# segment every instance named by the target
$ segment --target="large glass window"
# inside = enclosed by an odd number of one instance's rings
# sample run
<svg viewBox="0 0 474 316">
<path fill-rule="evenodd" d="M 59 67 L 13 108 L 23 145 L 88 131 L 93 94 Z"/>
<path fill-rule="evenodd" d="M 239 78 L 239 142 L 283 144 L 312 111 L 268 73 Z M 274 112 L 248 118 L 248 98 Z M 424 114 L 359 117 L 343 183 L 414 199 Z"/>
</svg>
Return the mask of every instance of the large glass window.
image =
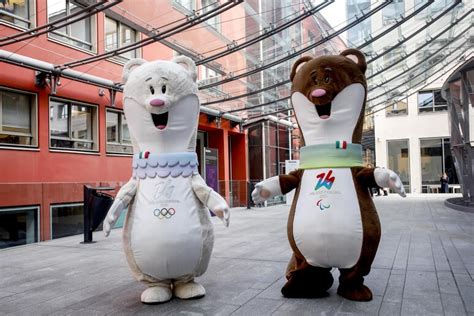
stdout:
<svg viewBox="0 0 474 316">
<path fill-rule="evenodd" d="M 84 229 L 83 210 L 83 204 L 71 204 L 65 205 L 51 206 L 51 233 L 52 239 L 75 235 L 82 234 Z"/>
<path fill-rule="evenodd" d="M 87 17 L 71 24 L 50 32 L 49 36 L 70 44 L 90 50 L 93 49 L 92 39 L 93 21 L 93 17 Z M 49 22 L 52 22 L 81 10 L 85 7 L 73 0 L 48 0 L 48 16 Z"/>
<path fill-rule="evenodd" d="M 30 15 L 32 10 L 32 6 L 29 0 L 0 0 L 0 20 L 8 22 L 24 28 L 31 28 Z"/>
<path fill-rule="evenodd" d="M 111 110 L 107 110 L 106 116 L 107 142 L 107 152 L 114 153 L 124 153 L 131 154 L 133 153 L 133 149 L 126 119 L 123 112 L 115 111 Z"/>
<path fill-rule="evenodd" d="M 210 84 L 218 81 L 219 79 L 219 74 L 215 71 L 212 69 L 202 65 L 200 65 L 199 67 L 198 80 L 199 78 L 198 84 Z M 220 95 L 221 94 L 222 86 L 218 85 L 210 89 L 207 89 L 206 93 L 211 94 L 216 94 Z"/>
<path fill-rule="evenodd" d="M 105 17 L 105 31 L 106 35 L 105 42 L 105 47 L 106 51 L 111 51 L 131 44 L 137 41 L 137 33 L 134 29 L 108 17 Z M 138 57 L 138 50 L 133 50 L 119 55 L 121 58 L 129 59 Z"/>
<path fill-rule="evenodd" d="M 0 145 L 7 145 L 36 146 L 37 144 L 36 117 L 36 97 L 34 94 L 22 93 L 16 91 L 0 89 Z"/>
<path fill-rule="evenodd" d="M 409 144 L 408 140 L 391 140 L 387 142 L 388 164 L 388 168 L 396 172 L 399 176 L 402 182 L 407 193 L 411 192 L 410 191 L 410 181 L 409 148 Z"/>
<path fill-rule="evenodd" d="M 0 249 L 32 243 L 39 242 L 39 207 L 26 207 L 24 208 L 8 208 L 0 209 Z"/>
<path fill-rule="evenodd" d="M 449 184 L 458 184 L 458 179 L 456 174 L 453 160 L 450 149 L 450 138 L 432 138 L 428 139 L 420 139 L 421 164 L 422 180 L 423 192 L 432 192 L 433 187 L 439 188 L 440 184 L 440 179 L 443 173 L 446 173 L 449 179 Z"/>
<path fill-rule="evenodd" d="M 201 0 L 201 5 L 202 13 L 205 13 L 210 11 L 214 9 L 219 6 L 219 2 L 214 0 Z M 219 25 L 220 20 L 219 15 L 209 18 L 206 22 L 215 29 L 219 31 L 220 31 L 220 23 Z"/>
<path fill-rule="evenodd" d="M 418 94 L 418 106 L 419 112 L 426 112 L 443 111 L 447 110 L 447 105 L 446 101 L 442 98 L 440 90 L 431 90 L 427 91 L 420 91 Z"/>
<path fill-rule="evenodd" d="M 251 182 L 257 182 L 263 180 L 263 156 L 262 133 L 262 124 L 256 124 L 248 129 L 248 134 L 249 156 L 249 176 Z"/>
<path fill-rule="evenodd" d="M 68 101 L 58 100 L 50 100 L 50 146 L 53 148 L 62 148 L 93 151 L 91 150 L 97 150 L 97 107 L 93 106 L 74 103 Z"/>
</svg>

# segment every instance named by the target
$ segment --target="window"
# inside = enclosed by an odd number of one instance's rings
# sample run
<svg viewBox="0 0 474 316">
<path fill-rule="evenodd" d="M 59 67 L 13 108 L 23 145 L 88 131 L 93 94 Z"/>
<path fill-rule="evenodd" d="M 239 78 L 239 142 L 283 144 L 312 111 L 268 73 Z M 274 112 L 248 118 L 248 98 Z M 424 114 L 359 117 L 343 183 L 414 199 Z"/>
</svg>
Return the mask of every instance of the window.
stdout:
<svg viewBox="0 0 474 316">
<path fill-rule="evenodd" d="M 201 6 L 202 12 L 203 14 L 208 12 L 214 9 L 219 6 L 219 2 L 215 0 L 201 0 Z M 210 25 L 210 26 L 219 31 L 220 31 L 220 19 L 219 15 L 217 15 L 205 21 Z"/>
<path fill-rule="evenodd" d="M 51 235 L 53 239 L 75 235 L 82 234 L 84 230 L 84 225 L 83 204 L 77 204 L 61 205 L 55 206 L 51 206 Z"/>
<path fill-rule="evenodd" d="M 133 43 L 137 41 L 138 37 L 138 33 L 133 29 L 117 21 L 107 17 L 105 19 L 105 51 L 111 51 L 121 47 L 123 47 Z M 138 57 L 138 50 L 133 50 L 119 55 L 119 57 L 123 58 L 126 60 Z"/>
<path fill-rule="evenodd" d="M 407 115 L 408 113 L 408 104 L 407 99 L 403 99 L 403 100 L 398 101 L 390 106 L 386 108 L 386 116 L 392 116 L 403 115 Z"/>
<path fill-rule="evenodd" d="M 10 208 L 0 209 L 0 249 L 5 248 L 39 242 L 39 207 L 25 207 L 23 208 Z"/>
<path fill-rule="evenodd" d="M 24 28 L 31 28 L 32 24 L 30 20 L 31 12 L 34 12 L 32 3 L 28 0 L 2 0 L 0 3 L 0 19 L 9 23 L 11 23 Z"/>
<path fill-rule="evenodd" d="M 114 153 L 122 153 L 133 154 L 133 149 L 126 119 L 124 113 L 122 112 L 107 110 L 106 114 L 107 144 L 107 152 Z"/>
<path fill-rule="evenodd" d="M 93 17 L 87 17 L 76 22 L 58 29 L 49 33 L 49 36 L 53 38 L 58 39 L 69 44 L 89 50 L 93 49 L 92 39 L 93 21 Z M 48 16 L 49 22 L 52 22 L 83 9 L 84 7 L 77 2 L 72 0 L 48 0 Z"/>
<path fill-rule="evenodd" d="M 433 187 L 440 187 L 440 178 L 444 172 L 447 174 L 450 184 L 458 184 L 458 180 L 452 155 L 450 149 L 450 138 L 431 138 L 429 139 L 420 139 L 420 146 L 422 178 L 422 186 L 424 192 L 430 192 L 434 191 L 429 189 Z"/>
<path fill-rule="evenodd" d="M 392 170 L 398 174 L 401 180 L 404 185 L 405 190 L 408 194 L 410 191 L 410 180 L 409 157 L 409 149 L 408 140 L 391 140 L 387 142 L 388 156 L 388 168 Z"/>
<path fill-rule="evenodd" d="M 12 90 L 0 89 L 0 145 L 37 146 L 37 122 L 36 97 L 34 94 L 26 93 L 22 93 Z"/>
<path fill-rule="evenodd" d="M 195 0 L 173 0 L 173 3 L 181 6 L 190 11 L 196 10 L 195 9 Z"/>
<path fill-rule="evenodd" d="M 405 9 L 404 0 L 394 0 L 393 2 L 384 7 L 382 12 L 383 16 L 383 24 L 385 25 L 393 23 L 395 23 L 397 18 L 403 18 Z"/>
<path fill-rule="evenodd" d="M 50 101 L 50 147 L 55 148 L 61 148 L 78 150 L 97 151 L 98 147 L 97 136 L 97 106 L 86 105 L 62 100 L 55 99 Z"/>
<path fill-rule="evenodd" d="M 213 83 L 219 81 L 219 74 L 215 71 L 214 70 L 200 64 L 199 69 L 199 80 L 198 84 L 201 85 L 205 85 Z M 212 89 L 207 89 L 206 93 L 212 94 L 211 93 L 220 95 L 222 89 L 221 85 L 218 85 L 211 88 Z"/>
<path fill-rule="evenodd" d="M 447 110 L 447 106 L 446 101 L 442 98 L 440 90 L 432 90 L 428 91 L 420 91 L 418 94 L 418 106 L 419 112 L 426 112 L 443 111 Z"/>
</svg>

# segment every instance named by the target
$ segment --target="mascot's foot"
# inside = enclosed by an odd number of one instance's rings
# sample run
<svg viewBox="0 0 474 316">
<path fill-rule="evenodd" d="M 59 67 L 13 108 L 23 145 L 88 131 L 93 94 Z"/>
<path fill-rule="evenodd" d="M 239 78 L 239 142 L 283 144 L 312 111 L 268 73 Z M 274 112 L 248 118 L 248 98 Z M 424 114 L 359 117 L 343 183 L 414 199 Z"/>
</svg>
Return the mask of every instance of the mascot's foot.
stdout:
<svg viewBox="0 0 474 316">
<path fill-rule="evenodd" d="M 360 284 L 356 286 L 343 286 L 341 284 L 338 288 L 337 293 L 341 296 L 349 300 L 358 301 L 371 301 L 373 297 L 371 290 L 366 286 L 364 284 Z"/>
<path fill-rule="evenodd" d="M 309 275 L 306 275 L 305 271 L 297 271 L 286 283 L 281 290 L 282 296 L 289 298 L 321 298 L 326 297 L 330 294 L 326 291 L 333 285 L 333 278 L 331 273 L 329 272 L 319 275 L 317 279 L 311 278 L 312 275 L 314 277 L 313 273 L 309 273 Z"/>
<path fill-rule="evenodd" d="M 166 302 L 172 299 L 172 292 L 170 288 L 168 287 L 160 286 L 156 286 L 154 287 L 150 287 L 143 291 L 141 295 L 141 302 L 145 304 L 158 304 Z"/>
<path fill-rule="evenodd" d="M 174 286 L 174 295 L 179 298 L 182 299 L 196 299 L 204 297 L 206 293 L 205 288 L 200 284 L 193 281 L 186 283 L 175 283 Z"/>
</svg>

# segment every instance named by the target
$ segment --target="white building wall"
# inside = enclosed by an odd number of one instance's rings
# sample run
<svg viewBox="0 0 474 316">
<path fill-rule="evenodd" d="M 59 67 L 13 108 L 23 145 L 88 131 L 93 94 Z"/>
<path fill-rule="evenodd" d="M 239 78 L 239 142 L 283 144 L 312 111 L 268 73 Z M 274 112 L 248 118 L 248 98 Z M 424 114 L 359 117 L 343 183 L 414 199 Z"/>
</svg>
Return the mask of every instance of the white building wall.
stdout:
<svg viewBox="0 0 474 316">
<path fill-rule="evenodd" d="M 410 184 L 410 191 L 413 193 L 421 193 L 421 166 L 420 139 L 427 138 L 435 138 L 450 137 L 448 117 L 447 111 L 423 113 L 418 113 L 417 93 L 408 97 L 408 115 L 386 116 L 385 110 L 378 112 L 374 114 L 375 136 L 376 165 L 380 167 L 388 167 L 388 159 L 387 154 L 388 148 L 387 141 L 408 139 L 409 143 Z M 446 78 L 442 78 L 423 90 L 434 89 L 439 89 Z"/>
</svg>

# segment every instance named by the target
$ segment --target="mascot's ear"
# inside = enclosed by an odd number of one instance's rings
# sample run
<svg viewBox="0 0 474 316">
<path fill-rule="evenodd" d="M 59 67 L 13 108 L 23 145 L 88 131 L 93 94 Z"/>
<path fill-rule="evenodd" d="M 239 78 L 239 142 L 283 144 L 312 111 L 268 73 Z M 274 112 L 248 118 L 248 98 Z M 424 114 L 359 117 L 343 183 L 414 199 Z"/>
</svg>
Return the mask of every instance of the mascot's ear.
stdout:
<svg viewBox="0 0 474 316">
<path fill-rule="evenodd" d="M 197 78 L 197 70 L 195 62 L 190 58 L 186 56 L 181 55 L 176 57 L 175 56 L 172 61 L 178 64 L 187 70 L 190 74 L 191 77 L 195 82 Z"/>
<path fill-rule="evenodd" d="M 138 58 L 134 59 L 132 59 L 125 64 L 123 70 L 122 75 L 122 79 L 123 83 L 126 83 L 129 77 L 129 76 L 134 69 L 143 64 L 146 63 L 146 60 Z"/>
<path fill-rule="evenodd" d="M 340 55 L 341 55 L 349 59 L 357 64 L 362 72 L 364 75 L 367 68 L 367 65 L 366 60 L 364 54 L 360 51 L 356 49 L 348 49 L 343 51 Z"/>
<path fill-rule="evenodd" d="M 292 70 L 290 75 L 290 79 L 292 82 L 294 78 L 298 69 L 298 68 L 301 64 L 306 62 L 312 59 L 314 59 L 310 56 L 306 56 L 302 57 L 295 62 L 292 68 Z"/>
</svg>

